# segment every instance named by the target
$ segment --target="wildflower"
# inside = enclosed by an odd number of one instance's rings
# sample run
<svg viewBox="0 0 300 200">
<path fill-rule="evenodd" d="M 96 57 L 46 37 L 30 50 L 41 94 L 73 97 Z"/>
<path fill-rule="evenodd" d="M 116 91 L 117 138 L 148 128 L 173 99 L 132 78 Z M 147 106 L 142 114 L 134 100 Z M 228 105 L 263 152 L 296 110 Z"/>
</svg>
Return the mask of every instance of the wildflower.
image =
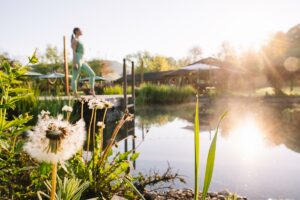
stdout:
<svg viewBox="0 0 300 200">
<path fill-rule="evenodd" d="M 65 161 L 72 157 L 76 152 L 82 148 L 85 138 L 86 133 L 85 130 L 85 124 L 83 120 L 79 120 L 75 125 L 73 125 L 66 121 L 50 117 L 46 119 L 40 119 L 34 129 L 29 135 L 29 139 L 24 146 L 24 150 L 32 157 L 38 161 L 42 162 L 43 161 L 51 163 L 60 163 Z"/>
<path fill-rule="evenodd" d="M 104 104 L 101 100 L 94 98 L 95 99 L 90 99 L 88 102 L 89 109 L 102 109 L 104 108 Z"/>
<path fill-rule="evenodd" d="M 38 114 L 38 118 L 44 119 L 49 118 L 50 114 L 50 113 L 51 112 L 47 111 L 42 110 L 40 114 L 39 116 Z"/>
<path fill-rule="evenodd" d="M 109 101 L 104 101 L 104 107 L 108 109 L 108 108 L 112 108 L 113 104 Z"/>
<path fill-rule="evenodd" d="M 98 127 L 104 129 L 105 128 L 105 124 L 103 122 L 99 121 L 97 124 Z"/>
<path fill-rule="evenodd" d="M 70 106 L 64 105 L 62 109 L 62 111 L 66 112 L 70 112 L 70 114 L 73 110 L 74 109 Z"/>
</svg>

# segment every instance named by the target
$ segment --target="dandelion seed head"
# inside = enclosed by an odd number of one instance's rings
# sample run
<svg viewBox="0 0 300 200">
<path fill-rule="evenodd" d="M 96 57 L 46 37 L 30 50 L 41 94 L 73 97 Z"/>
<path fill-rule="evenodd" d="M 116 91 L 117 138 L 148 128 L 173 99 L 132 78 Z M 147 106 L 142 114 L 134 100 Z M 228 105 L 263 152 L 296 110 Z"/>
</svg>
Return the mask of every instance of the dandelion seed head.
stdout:
<svg viewBox="0 0 300 200">
<path fill-rule="evenodd" d="M 104 104 L 105 108 L 112 108 L 113 104 L 109 101 L 104 101 Z"/>
<path fill-rule="evenodd" d="M 40 114 L 39 116 L 38 114 L 38 118 L 44 119 L 49 118 L 50 114 L 50 112 L 48 111 L 42 110 Z"/>
<path fill-rule="evenodd" d="M 66 121 L 57 119 L 52 117 L 44 119 L 40 118 L 37 124 L 32 131 L 30 131 L 28 140 L 23 147 L 26 152 L 33 158 L 40 162 L 44 161 L 50 163 L 61 163 L 71 158 L 77 151 L 81 149 L 85 140 L 86 133 L 85 128 L 85 124 L 83 120 L 79 120 L 76 124 L 73 125 Z M 48 148 L 51 142 L 55 141 L 55 139 L 59 140 L 57 151 L 51 151 L 54 149 Z M 50 135 L 50 131 L 52 131 Z"/>
<path fill-rule="evenodd" d="M 105 124 L 103 122 L 99 121 L 98 123 L 97 121 L 97 125 L 99 128 L 103 128 L 104 129 L 105 128 Z"/>
<path fill-rule="evenodd" d="M 100 99 L 92 98 L 94 99 L 90 99 L 88 102 L 88 105 L 89 109 L 102 109 L 104 108 L 104 104 L 103 101 L 99 100 Z"/>
<path fill-rule="evenodd" d="M 66 105 L 64 105 L 62 109 L 63 112 L 72 112 L 73 110 L 74 109 L 70 106 Z"/>
</svg>

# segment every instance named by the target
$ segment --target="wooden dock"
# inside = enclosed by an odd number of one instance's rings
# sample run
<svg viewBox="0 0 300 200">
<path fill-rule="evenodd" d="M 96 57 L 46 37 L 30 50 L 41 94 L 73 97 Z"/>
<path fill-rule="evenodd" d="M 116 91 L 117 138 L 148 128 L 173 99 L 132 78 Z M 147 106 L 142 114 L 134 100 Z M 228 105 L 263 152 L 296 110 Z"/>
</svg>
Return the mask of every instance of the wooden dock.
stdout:
<svg viewBox="0 0 300 200">
<path fill-rule="evenodd" d="M 94 97 L 90 95 L 83 95 L 79 97 L 71 96 L 44 96 L 38 97 L 38 100 L 43 101 L 80 101 L 82 96 L 83 97 L 88 99 L 91 98 L 102 99 L 111 102 L 114 106 L 115 107 L 119 107 L 123 105 L 124 103 L 124 95 L 97 95 Z M 126 98 L 127 98 L 127 102 L 130 102 L 130 100 L 132 97 L 132 95 L 127 95 Z"/>
</svg>

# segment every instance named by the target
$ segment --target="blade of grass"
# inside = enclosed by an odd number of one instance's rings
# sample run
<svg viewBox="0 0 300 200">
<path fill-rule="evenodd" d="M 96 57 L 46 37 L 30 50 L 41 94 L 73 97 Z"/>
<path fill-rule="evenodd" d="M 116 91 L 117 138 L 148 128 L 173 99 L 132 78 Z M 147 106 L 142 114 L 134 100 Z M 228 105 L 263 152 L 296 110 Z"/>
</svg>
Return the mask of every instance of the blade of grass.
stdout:
<svg viewBox="0 0 300 200">
<path fill-rule="evenodd" d="M 195 181 L 194 190 L 194 200 L 198 200 L 198 193 L 199 188 L 198 184 L 199 172 L 199 152 L 200 146 L 199 125 L 198 104 L 198 96 L 197 96 L 195 112 L 194 130 L 194 141 L 195 165 L 195 177 L 194 183 Z"/>
<path fill-rule="evenodd" d="M 124 178 L 125 182 L 126 182 L 130 185 L 135 192 L 139 195 L 142 200 L 145 200 L 144 196 L 142 195 L 132 182 L 129 177 L 125 176 L 125 180 Z"/>
<path fill-rule="evenodd" d="M 219 129 L 220 124 L 227 114 L 227 112 L 225 112 L 221 117 L 218 123 L 218 125 L 212 142 L 210 146 L 210 147 L 207 158 L 206 168 L 204 182 L 201 198 L 201 200 L 205 200 L 211 181 L 213 173 L 215 157 L 216 147 L 217 137 Z"/>
</svg>

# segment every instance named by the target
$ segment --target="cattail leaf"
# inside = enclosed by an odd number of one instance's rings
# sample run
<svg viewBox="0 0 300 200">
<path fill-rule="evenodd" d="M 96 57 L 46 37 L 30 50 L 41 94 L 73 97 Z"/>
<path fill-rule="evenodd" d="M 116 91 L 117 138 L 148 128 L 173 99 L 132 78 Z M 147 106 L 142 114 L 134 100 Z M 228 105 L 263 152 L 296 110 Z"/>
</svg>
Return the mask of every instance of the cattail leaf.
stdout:
<svg viewBox="0 0 300 200">
<path fill-rule="evenodd" d="M 194 130 L 194 144 L 195 162 L 195 176 L 194 194 L 194 199 L 197 200 L 198 198 L 198 192 L 199 188 L 198 184 L 199 172 L 199 163 L 200 139 L 200 129 L 199 124 L 198 101 L 198 96 L 197 96 L 195 112 Z"/>
<path fill-rule="evenodd" d="M 201 199 L 204 200 L 206 199 L 206 197 L 211 181 L 213 174 L 214 165 L 216 149 L 217 139 L 220 124 L 227 114 L 227 112 L 225 112 L 221 117 L 218 123 L 218 124 L 214 137 L 210 146 L 210 147 L 207 158 L 206 168 L 204 182 Z"/>
</svg>

